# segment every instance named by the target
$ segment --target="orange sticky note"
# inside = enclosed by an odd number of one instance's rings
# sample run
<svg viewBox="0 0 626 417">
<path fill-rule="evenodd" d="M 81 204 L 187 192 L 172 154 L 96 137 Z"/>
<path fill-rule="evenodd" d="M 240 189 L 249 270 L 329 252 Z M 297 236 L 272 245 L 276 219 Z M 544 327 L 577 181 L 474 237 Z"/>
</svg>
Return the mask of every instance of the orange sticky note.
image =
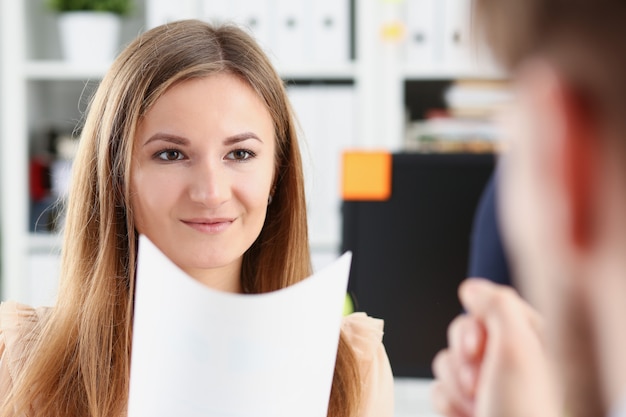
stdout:
<svg viewBox="0 0 626 417">
<path fill-rule="evenodd" d="M 342 198 L 347 201 L 383 201 L 387 200 L 391 197 L 392 175 L 392 156 L 389 152 L 381 151 L 346 151 L 343 155 Z"/>
</svg>

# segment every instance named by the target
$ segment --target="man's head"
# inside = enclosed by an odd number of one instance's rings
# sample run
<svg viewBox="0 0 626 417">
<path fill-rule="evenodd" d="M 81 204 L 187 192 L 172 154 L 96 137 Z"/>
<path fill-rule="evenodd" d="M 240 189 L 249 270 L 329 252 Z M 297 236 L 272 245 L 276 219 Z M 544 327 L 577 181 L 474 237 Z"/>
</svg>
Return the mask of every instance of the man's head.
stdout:
<svg viewBox="0 0 626 417">
<path fill-rule="evenodd" d="M 626 68 L 626 2 L 618 0 L 474 0 L 474 19 L 479 36 L 486 40 L 497 59 L 506 69 L 515 73 L 530 59 L 540 57 L 548 60 L 582 93 L 602 106 L 602 110 L 618 117 L 626 110 L 626 79 L 624 75 Z"/>
<path fill-rule="evenodd" d="M 617 383 L 614 347 L 620 343 L 620 321 L 626 318 L 626 302 L 619 295 L 626 294 L 626 278 L 620 279 L 626 269 L 626 119 L 626 42 L 626 1 L 617 0 L 474 0 L 478 26 L 499 62 L 511 73 L 517 98 L 502 114 L 506 143 L 502 159 L 501 200 L 504 233 L 518 283 L 523 293 L 546 315 L 550 344 L 562 362 L 562 376 L 566 380 L 571 398 L 578 399 L 573 415 L 600 415 L 608 402 L 613 402 L 626 386 Z"/>
</svg>

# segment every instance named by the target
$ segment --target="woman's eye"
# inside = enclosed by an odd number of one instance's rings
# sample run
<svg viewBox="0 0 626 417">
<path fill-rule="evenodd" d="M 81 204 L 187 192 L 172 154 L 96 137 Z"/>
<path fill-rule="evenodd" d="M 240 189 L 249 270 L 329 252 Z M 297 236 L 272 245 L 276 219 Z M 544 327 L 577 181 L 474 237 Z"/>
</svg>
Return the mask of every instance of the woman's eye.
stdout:
<svg viewBox="0 0 626 417">
<path fill-rule="evenodd" d="M 157 156 L 160 160 L 167 161 L 174 161 L 183 159 L 184 157 L 183 153 L 177 150 L 165 150 L 158 153 Z"/>
<path fill-rule="evenodd" d="M 232 151 L 227 155 L 227 159 L 229 159 L 239 161 L 244 161 L 254 156 L 254 153 L 248 150 L 244 149 L 238 149 L 233 151 Z"/>
</svg>

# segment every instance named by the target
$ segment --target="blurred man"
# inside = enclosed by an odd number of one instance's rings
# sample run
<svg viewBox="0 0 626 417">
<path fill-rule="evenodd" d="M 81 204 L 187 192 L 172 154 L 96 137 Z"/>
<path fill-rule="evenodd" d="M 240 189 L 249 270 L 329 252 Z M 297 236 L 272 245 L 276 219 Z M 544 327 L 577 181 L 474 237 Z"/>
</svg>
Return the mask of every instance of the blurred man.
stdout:
<svg viewBox="0 0 626 417">
<path fill-rule="evenodd" d="M 516 286 L 542 317 L 510 289 L 484 280 L 467 280 L 459 289 L 460 298 L 468 314 L 456 319 L 449 327 L 449 347 L 435 358 L 433 366 L 437 381 L 432 392 L 435 409 L 448 416 L 538 417 L 543 416 L 626 416 L 626 0 L 474 0 L 477 24 L 499 61 L 510 71 L 516 90 L 516 100 L 503 114 L 502 121 L 508 142 L 500 163 L 499 208 Z"/>
<path fill-rule="evenodd" d="M 502 242 L 499 221 L 499 214 L 497 208 L 497 171 L 492 176 L 488 181 L 482 193 L 473 219 L 468 264 L 468 277 L 483 277 L 500 284 L 511 285 L 509 266 Z"/>
</svg>

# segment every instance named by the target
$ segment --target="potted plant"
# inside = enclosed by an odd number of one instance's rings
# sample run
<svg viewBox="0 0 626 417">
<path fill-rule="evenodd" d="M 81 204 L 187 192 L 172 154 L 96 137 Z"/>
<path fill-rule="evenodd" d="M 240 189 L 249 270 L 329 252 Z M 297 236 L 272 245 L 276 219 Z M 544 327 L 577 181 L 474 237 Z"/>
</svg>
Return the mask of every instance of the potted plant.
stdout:
<svg viewBox="0 0 626 417">
<path fill-rule="evenodd" d="M 74 63 L 89 64 L 110 62 L 118 52 L 121 21 L 121 17 L 129 13 L 132 7 L 132 0 L 47 0 L 47 4 L 50 9 L 59 13 L 58 21 L 62 52 L 65 59 Z"/>
</svg>

